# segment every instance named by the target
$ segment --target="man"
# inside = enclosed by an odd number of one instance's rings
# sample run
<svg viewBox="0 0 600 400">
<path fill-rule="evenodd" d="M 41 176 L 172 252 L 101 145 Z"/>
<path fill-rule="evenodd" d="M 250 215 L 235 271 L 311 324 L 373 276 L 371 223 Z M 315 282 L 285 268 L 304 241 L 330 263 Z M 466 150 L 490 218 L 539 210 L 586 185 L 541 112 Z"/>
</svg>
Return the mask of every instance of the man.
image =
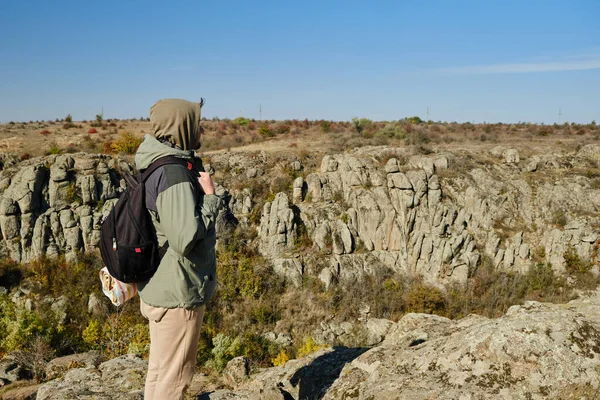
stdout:
<svg viewBox="0 0 600 400">
<path fill-rule="evenodd" d="M 182 165 L 170 164 L 159 168 L 146 180 L 146 205 L 152 217 L 160 247 L 168 240 L 169 247 L 156 272 L 148 281 L 137 285 L 141 299 L 141 313 L 149 320 L 151 344 L 144 400 L 159 400 L 182 399 L 194 373 L 199 336 L 206 303 L 213 295 L 216 285 L 215 224 L 220 202 L 214 191 L 214 187 L 210 175 L 204 171 L 195 176 Z M 166 156 L 180 157 L 194 163 L 194 150 L 199 147 L 202 130 L 200 123 L 202 103 L 195 103 L 179 99 L 164 99 L 151 106 L 150 117 L 153 135 L 146 135 L 135 156 L 137 170 L 146 169 L 153 161 Z"/>
</svg>

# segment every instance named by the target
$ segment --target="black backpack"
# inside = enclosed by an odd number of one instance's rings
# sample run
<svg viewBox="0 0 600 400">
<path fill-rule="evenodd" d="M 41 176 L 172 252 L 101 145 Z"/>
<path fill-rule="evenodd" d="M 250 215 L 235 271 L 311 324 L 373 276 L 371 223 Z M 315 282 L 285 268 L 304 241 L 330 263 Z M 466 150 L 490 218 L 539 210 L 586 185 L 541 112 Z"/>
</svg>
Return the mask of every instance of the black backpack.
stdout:
<svg viewBox="0 0 600 400">
<path fill-rule="evenodd" d="M 146 281 L 154 274 L 169 246 L 167 242 L 159 248 L 155 229 L 150 214 L 146 208 L 145 193 L 145 182 L 156 169 L 167 164 L 181 164 L 191 171 L 193 167 L 191 163 L 184 159 L 172 156 L 168 156 L 159 159 L 152 163 L 148 168 L 134 176 L 126 172 L 124 176 L 127 186 L 106 218 L 102 223 L 101 228 L 100 250 L 102 258 L 111 276 L 122 282 L 131 283 Z"/>
</svg>

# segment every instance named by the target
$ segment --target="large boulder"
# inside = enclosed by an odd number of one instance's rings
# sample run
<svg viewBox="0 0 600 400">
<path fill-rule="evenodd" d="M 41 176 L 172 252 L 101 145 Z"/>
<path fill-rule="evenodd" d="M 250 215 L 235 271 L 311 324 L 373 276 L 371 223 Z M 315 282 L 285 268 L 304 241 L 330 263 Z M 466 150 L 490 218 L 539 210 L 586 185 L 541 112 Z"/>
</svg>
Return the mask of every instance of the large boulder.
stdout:
<svg viewBox="0 0 600 400">
<path fill-rule="evenodd" d="M 71 369 L 61 378 L 50 381 L 42 385 L 37 392 L 37 400 L 82 399 L 90 399 L 115 400 L 119 399 L 130 400 L 142 400 L 147 366 L 147 362 L 136 356 L 126 355 L 108 361 L 101 364 L 97 368 L 92 365 L 80 368 Z"/>
<path fill-rule="evenodd" d="M 600 293 L 596 292 L 591 298 L 569 302 L 566 306 L 531 302 L 509 308 L 506 315 L 496 320 L 473 316 L 456 321 L 410 314 L 399 321 L 383 344 L 363 354 L 345 367 L 339 379 L 332 385 L 324 399 L 340 399 L 349 397 L 360 399 L 437 398 L 442 399 L 527 399 L 568 398 L 573 393 L 595 393 L 600 386 L 600 377 L 597 372 L 600 365 Z"/>
<path fill-rule="evenodd" d="M 75 354 L 53 359 L 46 366 L 46 379 L 49 380 L 55 379 L 64 375 L 68 370 L 76 368 L 83 368 L 98 367 L 98 366 L 102 360 L 101 354 L 97 351 L 90 351 L 90 352 Z"/>
</svg>

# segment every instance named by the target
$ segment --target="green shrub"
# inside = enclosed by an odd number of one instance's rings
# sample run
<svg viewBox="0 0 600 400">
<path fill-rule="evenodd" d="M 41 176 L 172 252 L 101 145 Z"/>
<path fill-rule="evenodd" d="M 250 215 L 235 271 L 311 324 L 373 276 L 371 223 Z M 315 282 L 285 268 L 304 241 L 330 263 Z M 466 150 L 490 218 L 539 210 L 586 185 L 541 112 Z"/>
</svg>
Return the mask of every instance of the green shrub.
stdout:
<svg viewBox="0 0 600 400">
<path fill-rule="evenodd" d="M 230 360 L 239 356 L 243 356 L 249 360 L 251 365 L 259 367 L 267 367 L 272 365 L 271 361 L 277 354 L 281 352 L 281 346 L 259 335 L 248 333 L 237 336 L 235 338 L 223 333 L 218 333 L 212 340 L 213 347 L 211 351 L 211 357 L 206 363 L 207 366 L 221 372 Z"/>
<path fill-rule="evenodd" d="M 593 263 L 589 260 L 582 260 L 573 247 L 569 247 L 564 254 L 565 264 L 565 268 L 568 274 L 575 279 L 578 289 L 589 290 L 595 290 L 600 282 L 600 277 L 590 271 L 593 269 Z"/>
<path fill-rule="evenodd" d="M 281 313 L 277 306 L 276 302 L 271 302 L 267 300 L 258 299 L 260 300 L 252 303 L 249 308 L 249 315 L 250 323 L 259 326 L 265 326 L 274 325 L 281 317 Z"/>
<path fill-rule="evenodd" d="M 559 227 L 564 228 L 568 222 L 567 217 L 567 216 L 564 210 L 558 210 L 553 213 L 551 223 Z"/>
<path fill-rule="evenodd" d="M 473 312 L 492 317 L 496 317 L 504 314 L 510 305 L 517 304 L 523 300 L 527 291 L 527 283 L 521 274 L 513 273 L 508 273 L 495 269 L 492 259 L 484 258 L 484 262 L 479 266 L 475 275 L 472 281 L 471 292 L 467 294 L 471 301 L 471 305 Z"/>
<path fill-rule="evenodd" d="M 211 359 L 213 346 L 212 341 L 213 335 L 217 335 L 214 332 L 214 321 L 210 319 L 214 314 L 211 310 L 211 305 L 209 304 L 205 313 L 203 322 L 203 326 L 200 334 L 197 352 L 196 357 L 196 365 L 206 365 L 209 360 Z"/>
<path fill-rule="evenodd" d="M 84 342 L 88 345 L 90 349 L 97 349 L 101 348 L 102 329 L 102 325 L 99 321 L 95 319 L 91 319 L 86 327 L 82 333 L 82 338 Z"/>
<path fill-rule="evenodd" d="M 56 155 L 62 153 L 62 149 L 60 148 L 56 142 L 52 142 L 51 144 L 50 142 L 50 147 L 48 151 L 48 154 Z"/>
<path fill-rule="evenodd" d="M 0 300 L 0 335 L 3 339 L 0 343 L 0 353 L 15 350 L 29 346 L 34 339 L 41 337 L 52 346 L 52 350 L 61 355 L 78 351 L 84 351 L 89 348 L 82 338 L 82 333 L 89 324 L 87 311 L 88 295 L 94 291 L 101 300 L 97 274 L 100 267 L 99 262 L 95 261 L 93 257 L 82 255 L 77 263 L 67 263 L 64 258 L 52 259 L 40 259 L 20 267 L 18 276 L 12 276 L 12 267 L 4 268 L 5 273 L 3 278 L 7 278 L 9 282 L 35 281 L 39 287 L 35 286 L 29 298 L 34 300 L 46 297 L 58 298 L 63 295 L 69 300 L 66 310 L 67 318 L 60 324 L 50 307 L 50 303 L 41 302 L 34 305 L 33 311 L 18 309 L 4 295 Z"/>
<path fill-rule="evenodd" d="M 3 351 L 7 352 L 24 349 L 28 348 L 36 338 L 41 337 L 46 341 L 52 342 L 57 334 L 56 320 L 51 312 L 43 313 L 46 315 L 33 311 L 29 311 L 23 308 L 15 309 L 11 309 L 5 304 L 3 304 L 3 314 L 2 319 L 8 319 L 2 324 L 6 333 L 1 345 Z"/>
<path fill-rule="evenodd" d="M 215 369 L 221 371 L 225 368 L 228 362 L 235 357 L 241 355 L 241 342 L 239 338 L 234 339 L 222 333 L 218 333 L 212 340 L 213 346 L 211 353 L 212 353 L 211 359 L 207 362 L 207 366 Z"/>
<path fill-rule="evenodd" d="M 132 331 L 133 335 L 129 343 L 127 351 L 128 354 L 136 354 L 144 357 L 149 354 L 150 346 L 150 336 L 149 327 L 148 323 L 138 323 L 134 325 Z"/>
<path fill-rule="evenodd" d="M 442 292 L 438 289 L 432 286 L 427 285 L 423 283 L 417 283 L 410 288 L 405 297 L 407 311 L 410 312 L 445 315 L 446 301 Z"/>
<path fill-rule="evenodd" d="M 233 122 L 234 123 L 240 126 L 248 126 L 251 122 L 251 120 L 247 118 L 241 116 L 234 119 Z"/>
<path fill-rule="evenodd" d="M 555 275 L 551 264 L 539 262 L 531 266 L 526 275 L 527 284 L 527 288 L 529 292 L 537 291 L 541 291 L 548 290 L 555 285 L 557 278 Z"/>
<path fill-rule="evenodd" d="M 352 121 L 353 125 L 356 132 L 360 134 L 363 134 L 367 128 L 371 126 L 373 121 L 369 119 L 365 118 L 358 119 L 357 117 L 356 117 L 352 119 Z"/>
<path fill-rule="evenodd" d="M 0 359 L 9 351 L 15 350 L 12 347 L 14 344 L 9 345 L 6 340 L 14 328 L 13 325 L 16 318 L 16 309 L 15 305 L 9 298 L 7 294 L 2 294 L 4 295 L 0 295 L 0 338 L 3 338 L 0 342 Z"/>
<path fill-rule="evenodd" d="M 105 318 L 101 331 L 100 347 L 104 353 L 109 358 L 113 358 L 133 351 L 142 355 L 146 355 L 149 348 L 149 336 L 147 332 L 147 323 L 139 313 L 139 298 L 135 298 L 135 301 L 130 300 L 121 307 L 113 307 Z"/>
<path fill-rule="evenodd" d="M 82 198 L 75 182 L 72 182 L 67 186 L 66 191 L 66 196 L 65 200 L 70 203 L 77 202 L 81 203 L 82 202 Z"/>
<path fill-rule="evenodd" d="M 143 139 L 140 138 L 133 134 L 128 132 L 125 132 L 120 134 L 116 140 L 110 144 L 110 149 L 112 153 L 121 154 L 135 154 L 137 150 Z"/>
<path fill-rule="evenodd" d="M 261 335 L 247 332 L 243 334 L 241 338 L 240 353 L 250 361 L 251 367 L 270 367 L 272 358 L 276 356 L 281 350 L 281 345 L 271 341 Z"/>
<path fill-rule="evenodd" d="M 325 346 L 320 346 L 316 343 L 312 337 L 305 337 L 304 340 L 303 345 L 298 349 L 297 353 L 297 357 L 300 358 L 304 357 L 317 351 L 323 348 Z"/>
<path fill-rule="evenodd" d="M 532 259 L 535 263 L 540 263 L 545 261 L 546 259 L 546 250 L 544 246 L 538 246 L 531 251 L 531 255 Z"/>
<path fill-rule="evenodd" d="M 547 301 L 559 303 L 569 301 L 574 297 L 572 289 L 567 284 L 566 280 L 562 277 L 555 275 L 550 264 L 539 262 L 532 266 L 527 273 L 523 274 L 498 270 L 494 267 L 493 262 L 489 257 L 483 257 L 474 274 L 465 285 L 453 285 L 448 288 L 447 294 L 448 316 L 452 318 L 459 318 L 474 313 L 491 317 L 497 317 L 505 313 L 509 307 L 529 299 Z"/>
<path fill-rule="evenodd" d="M 430 137 L 426 132 L 415 130 L 407 135 L 406 137 L 406 141 L 408 145 L 421 146 L 426 144 L 430 142 L 431 141 Z"/>
<path fill-rule="evenodd" d="M 254 298 L 258 298 L 266 291 L 266 285 L 264 272 L 268 268 L 266 261 L 257 255 L 242 254 L 243 250 L 240 248 L 240 252 L 235 251 L 227 252 L 218 252 L 218 272 L 220 284 L 218 293 L 219 297 L 226 305 L 230 305 L 238 301 L 248 300 Z M 258 273 L 261 269 L 263 273 Z"/>
<path fill-rule="evenodd" d="M 73 262 L 68 262 L 63 256 L 56 258 L 40 258 L 32 261 L 23 267 L 27 277 L 32 278 L 41 284 L 40 294 L 56 297 L 64 294 L 68 296 L 73 295 L 73 298 L 83 297 L 91 291 L 96 291 L 99 295 L 100 291 L 98 283 L 98 272 L 102 267 L 102 262 L 100 258 L 94 254 L 90 253 L 79 253 L 77 261 Z"/>
<path fill-rule="evenodd" d="M 273 130 L 271 129 L 270 128 L 268 124 L 263 124 L 265 123 L 261 124 L 258 130 L 259 135 L 260 135 L 264 137 L 273 137 L 275 134 Z"/>
<path fill-rule="evenodd" d="M 25 279 L 34 280 L 41 286 L 36 292 L 36 298 L 47 296 L 57 298 L 62 295 L 69 299 L 66 310 L 67 318 L 61 326 L 57 325 L 52 312 L 44 308 L 50 306 L 42 304 L 35 307 L 34 314 L 43 321 L 52 321 L 58 329 L 50 335 L 50 342 L 58 356 L 88 350 L 92 348 L 101 350 L 108 356 L 112 357 L 124 354 L 137 347 L 139 353 L 145 349 L 142 327 L 138 324 L 146 325 L 146 322 L 139 312 L 139 298 L 135 297 L 119 308 L 113 306 L 101 292 L 98 276 L 98 272 L 102 266 L 102 262 L 96 254 L 80 253 L 76 262 L 67 262 L 64 257 L 53 259 L 42 258 L 31 262 L 23 267 Z M 93 292 L 100 301 L 104 315 L 92 317 L 88 314 L 88 297 Z"/>
<path fill-rule="evenodd" d="M 407 134 L 405 130 L 399 124 L 390 123 L 383 128 L 378 130 L 374 135 L 377 136 L 389 138 L 404 139 Z"/>
<path fill-rule="evenodd" d="M 590 271 L 592 267 L 592 262 L 582 260 L 576 251 L 574 247 L 569 247 L 564 254 L 565 266 L 566 270 L 569 274 L 580 273 L 586 273 Z"/>
</svg>

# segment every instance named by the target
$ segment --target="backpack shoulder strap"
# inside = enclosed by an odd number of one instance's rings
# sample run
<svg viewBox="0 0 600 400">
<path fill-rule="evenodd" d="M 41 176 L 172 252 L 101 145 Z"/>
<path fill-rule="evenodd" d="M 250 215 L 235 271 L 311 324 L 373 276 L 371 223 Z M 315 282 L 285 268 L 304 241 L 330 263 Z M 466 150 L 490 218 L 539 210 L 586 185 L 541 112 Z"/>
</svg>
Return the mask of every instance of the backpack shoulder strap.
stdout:
<svg viewBox="0 0 600 400">
<path fill-rule="evenodd" d="M 138 172 L 141 182 L 145 182 L 155 170 L 165 165 L 178 164 L 183 166 L 189 170 L 193 169 L 193 164 L 189 161 L 183 158 L 172 156 L 165 156 L 167 157 L 162 157 L 152 163 L 145 169 Z M 168 239 L 158 250 L 159 258 L 162 259 L 166 253 L 169 247 Z"/>
<path fill-rule="evenodd" d="M 162 157 L 152 163 L 145 169 L 141 171 L 141 180 L 146 181 L 149 176 L 157 169 L 165 165 L 176 164 L 182 165 L 190 171 L 193 167 L 191 162 L 183 158 L 172 156 L 165 156 L 167 157 Z"/>
</svg>

